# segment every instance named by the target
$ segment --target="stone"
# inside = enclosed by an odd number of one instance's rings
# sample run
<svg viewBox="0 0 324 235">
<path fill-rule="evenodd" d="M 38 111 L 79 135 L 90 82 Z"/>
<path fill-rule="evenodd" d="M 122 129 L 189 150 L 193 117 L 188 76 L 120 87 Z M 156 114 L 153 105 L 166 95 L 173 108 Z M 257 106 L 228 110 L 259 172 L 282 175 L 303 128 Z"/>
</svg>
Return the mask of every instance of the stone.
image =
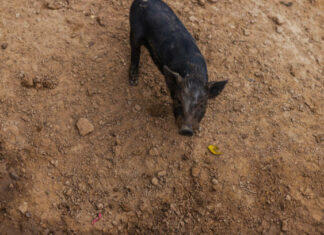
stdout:
<svg viewBox="0 0 324 235">
<path fill-rule="evenodd" d="M 279 26 L 276 27 L 276 31 L 278 34 L 282 34 L 283 32 L 283 28 Z"/>
<path fill-rule="evenodd" d="M 288 230 L 288 221 L 286 220 L 282 220 L 281 223 L 281 229 L 283 232 L 287 232 Z"/>
<path fill-rule="evenodd" d="M 94 131 L 94 127 L 90 121 L 88 119 L 84 118 L 80 118 L 77 123 L 76 125 L 79 131 L 79 133 L 81 136 L 85 136 L 89 134 Z"/>
<path fill-rule="evenodd" d="M 248 29 L 244 29 L 243 32 L 244 37 L 245 36 L 249 36 L 250 35 L 250 31 Z"/>
<path fill-rule="evenodd" d="M 155 177 L 153 177 L 151 181 L 152 184 L 156 186 L 159 185 L 159 180 Z"/>
<path fill-rule="evenodd" d="M 212 182 L 213 185 L 217 185 L 218 184 L 218 180 L 215 178 L 213 178 L 211 182 Z"/>
<path fill-rule="evenodd" d="M 165 171 L 162 171 L 158 172 L 157 176 L 158 174 L 158 177 L 161 177 L 166 176 L 167 172 Z"/>
<path fill-rule="evenodd" d="M 269 17 L 271 18 L 270 19 L 274 20 L 272 21 L 274 22 L 278 25 L 283 25 L 285 23 L 284 18 L 280 15 L 273 15 Z"/>
<path fill-rule="evenodd" d="M 191 170 L 191 175 L 194 177 L 198 177 L 200 173 L 200 168 L 197 167 L 193 167 Z"/>
<path fill-rule="evenodd" d="M 102 203 L 98 203 L 97 205 L 96 203 L 96 208 L 99 210 L 103 209 L 104 205 Z"/>
<path fill-rule="evenodd" d="M 1 47 L 4 51 L 8 46 L 8 43 L 2 43 L 1 46 Z"/>
<path fill-rule="evenodd" d="M 136 110 L 134 111 L 140 111 L 141 110 L 141 106 L 139 105 L 135 105 L 134 109 Z"/>
<path fill-rule="evenodd" d="M 198 0 L 198 4 L 201 6 L 204 6 L 206 2 L 205 0 Z"/>
<path fill-rule="evenodd" d="M 34 82 L 32 78 L 23 73 L 22 72 L 19 76 L 21 80 L 21 85 L 24 87 L 29 88 L 34 87 Z"/>
<path fill-rule="evenodd" d="M 28 208 L 28 203 L 27 202 L 23 202 L 18 208 L 19 211 L 23 214 L 25 214 L 27 212 Z"/>
<path fill-rule="evenodd" d="M 317 143 L 320 143 L 324 141 L 324 134 L 319 134 L 321 135 L 316 135 L 315 138 Z"/>
<path fill-rule="evenodd" d="M 159 155 L 159 151 L 156 147 L 152 147 L 149 152 L 149 153 L 151 156 L 155 156 Z"/>
</svg>

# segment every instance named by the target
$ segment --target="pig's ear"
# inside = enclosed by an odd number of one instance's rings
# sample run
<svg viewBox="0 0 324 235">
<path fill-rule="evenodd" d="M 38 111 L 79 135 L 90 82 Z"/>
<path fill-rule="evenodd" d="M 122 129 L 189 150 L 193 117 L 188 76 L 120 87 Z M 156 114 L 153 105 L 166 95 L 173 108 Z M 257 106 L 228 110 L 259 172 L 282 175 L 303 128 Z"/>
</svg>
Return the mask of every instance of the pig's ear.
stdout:
<svg viewBox="0 0 324 235">
<path fill-rule="evenodd" d="M 222 90 L 223 90 L 225 86 L 228 81 L 226 79 L 225 81 L 215 82 L 209 82 L 208 85 L 208 95 L 209 99 L 214 98 L 218 95 L 219 95 Z"/>
<path fill-rule="evenodd" d="M 170 69 L 169 68 L 169 67 L 165 65 L 163 68 L 163 74 L 168 78 L 174 79 L 178 82 L 176 83 L 180 83 L 183 79 L 179 73 L 175 72 Z"/>
</svg>

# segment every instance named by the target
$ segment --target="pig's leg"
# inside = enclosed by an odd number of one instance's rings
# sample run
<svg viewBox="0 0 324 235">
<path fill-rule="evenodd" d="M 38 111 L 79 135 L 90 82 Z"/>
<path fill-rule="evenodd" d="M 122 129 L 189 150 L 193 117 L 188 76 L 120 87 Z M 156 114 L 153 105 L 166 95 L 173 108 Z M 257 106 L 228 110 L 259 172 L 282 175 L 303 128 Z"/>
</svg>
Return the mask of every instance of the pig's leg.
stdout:
<svg viewBox="0 0 324 235">
<path fill-rule="evenodd" d="M 138 84 L 138 70 L 140 58 L 140 49 L 142 42 L 142 41 L 141 37 L 131 32 L 130 36 L 131 52 L 131 63 L 129 71 L 129 81 L 130 85 L 135 86 Z"/>
</svg>

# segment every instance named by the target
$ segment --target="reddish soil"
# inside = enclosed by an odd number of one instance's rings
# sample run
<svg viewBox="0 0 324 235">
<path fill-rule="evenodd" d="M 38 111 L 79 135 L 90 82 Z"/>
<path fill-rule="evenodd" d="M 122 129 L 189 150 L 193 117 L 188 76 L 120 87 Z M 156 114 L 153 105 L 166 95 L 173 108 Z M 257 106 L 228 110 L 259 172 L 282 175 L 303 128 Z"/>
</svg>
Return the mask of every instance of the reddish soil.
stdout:
<svg viewBox="0 0 324 235">
<path fill-rule="evenodd" d="M 229 79 L 229 83 L 219 97 L 210 102 L 199 133 L 191 138 L 179 136 L 171 109 L 171 101 L 163 78 L 144 49 L 141 61 L 139 86 L 133 87 L 128 86 L 128 69 L 130 57 L 128 16 L 131 0 L 0 0 L 0 234 L 285 234 L 324 234 L 324 2 L 320 0 L 291 0 L 292 6 L 287 1 L 231 0 L 167 1 L 195 37 L 208 65 L 210 81 Z M 219 156 L 211 155 L 206 147 L 211 144 L 217 145 L 223 154 Z M 92 226 L 91 222 L 100 213 L 103 217 Z"/>
</svg>

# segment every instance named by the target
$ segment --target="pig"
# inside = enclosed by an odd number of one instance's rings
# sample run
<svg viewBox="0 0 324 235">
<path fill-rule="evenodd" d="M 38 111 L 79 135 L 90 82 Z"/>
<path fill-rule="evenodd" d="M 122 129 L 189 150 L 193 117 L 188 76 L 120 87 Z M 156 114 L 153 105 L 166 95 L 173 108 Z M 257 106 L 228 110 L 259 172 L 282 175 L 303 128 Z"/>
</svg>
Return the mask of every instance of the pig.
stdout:
<svg viewBox="0 0 324 235">
<path fill-rule="evenodd" d="M 206 112 L 207 100 L 216 97 L 225 87 L 227 80 L 216 82 L 208 82 L 208 74 L 205 60 L 198 47 L 194 39 L 177 16 L 167 4 L 161 0 L 134 0 L 131 6 L 130 13 L 130 31 L 131 61 L 129 71 L 129 85 L 136 86 L 138 82 L 140 54 L 141 46 L 144 45 L 148 50 L 153 61 L 162 74 L 163 74 L 173 102 L 173 111 L 176 122 L 179 128 L 179 134 L 186 136 L 192 136 L 198 127 Z"/>
</svg>

